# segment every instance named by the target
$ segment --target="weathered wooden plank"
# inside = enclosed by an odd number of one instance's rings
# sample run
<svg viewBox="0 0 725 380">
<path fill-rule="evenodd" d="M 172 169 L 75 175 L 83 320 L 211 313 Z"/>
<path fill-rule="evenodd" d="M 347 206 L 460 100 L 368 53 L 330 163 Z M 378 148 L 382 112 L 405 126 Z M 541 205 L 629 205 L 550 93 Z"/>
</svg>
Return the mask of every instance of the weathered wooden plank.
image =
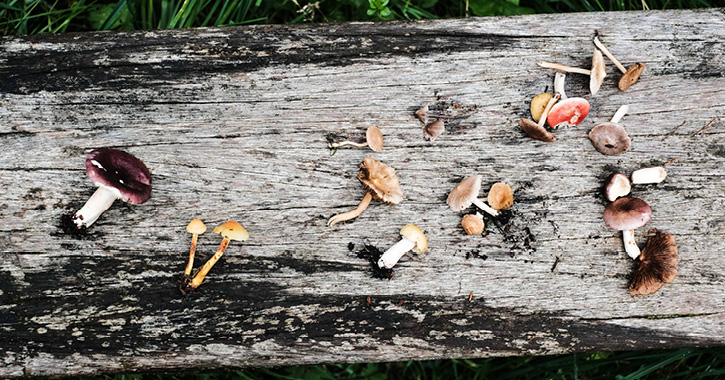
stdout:
<svg viewBox="0 0 725 380">
<path fill-rule="evenodd" d="M 725 113 L 724 10 L 716 10 L 577 14 L 373 24 L 365 23 L 31 36 L 0 38 L 0 240 L 0 328 L 2 339 L 0 377 L 83 374 L 138 370 L 262 366 L 302 363 L 376 361 L 716 345 L 725 343 L 725 300 L 723 296 L 725 253 L 725 148 L 722 118 Z M 623 253 L 620 236 L 602 223 L 601 181 L 611 172 L 664 163 L 674 158 L 665 183 L 635 189 L 655 210 L 648 226 L 675 233 L 680 249 L 680 275 L 652 297 L 630 297 L 626 283 L 634 265 Z M 528 114 L 526 101 L 552 84 L 553 73 L 536 67 L 537 59 L 587 66 L 593 48 L 590 40 L 596 29 L 625 64 L 643 60 L 648 66 L 640 82 L 624 93 L 615 88 L 619 75 L 611 64 L 601 92 L 591 100 L 592 113 L 584 125 L 556 132 L 559 141 L 549 145 L 528 139 L 515 123 Z M 121 147 L 144 160 L 154 175 L 152 200 L 142 206 L 114 205 L 82 239 L 63 234 L 58 224 L 61 214 L 81 205 L 93 190 L 82 168 L 85 152 L 101 146 Z M 480 238 L 463 235 L 459 217 L 443 203 L 454 183 L 473 172 L 484 175 L 484 187 L 503 179 L 517 191 L 513 215 Z M 183 268 L 190 238 L 183 227 L 195 216 L 212 225 L 236 218 L 251 232 L 250 241 L 232 245 L 198 292 L 182 297 L 174 283 Z M 327 228 L 326 218 L 354 207 L 363 195 L 355 176 L 359 164 L 368 154 L 397 168 L 406 200 L 394 207 L 375 203 L 354 222 Z M 391 281 L 371 278 L 367 262 L 355 254 L 367 243 L 383 249 L 397 241 L 400 226 L 415 222 L 429 234 L 429 253 L 402 259 Z M 428 143 L 412 113 L 422 105 L 444 101 L 478 105 L 467 127 Z M 603 157 L 592 148 L 585 134 L 593 124 L 609 118 L 624 102 L 632 105 L 624 123 L 633 139 L 633 150 L 619 157 Z M 331 158 L 325 144 L 328 135 L 359 137 L 368 125 L 378 124 L 387 138 L 382 153 L 343 149 Z M 210 234 L 200 236 L 199 261 L 214 251 L 220 239 Z M 568 93 L 587 97 L 587 78 L 570 75 Z M 707 132 L 694 134 L 713 119 L 717 119 Z"/>
</svg>

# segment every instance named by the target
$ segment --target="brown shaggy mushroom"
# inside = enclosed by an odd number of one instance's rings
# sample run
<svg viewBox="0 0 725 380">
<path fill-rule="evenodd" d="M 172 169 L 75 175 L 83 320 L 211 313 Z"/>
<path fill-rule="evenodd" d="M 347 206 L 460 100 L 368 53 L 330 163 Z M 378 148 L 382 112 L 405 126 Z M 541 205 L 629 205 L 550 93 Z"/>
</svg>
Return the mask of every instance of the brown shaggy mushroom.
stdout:
<svg viewBox="0 0 725 380">
<path fill-rule="evenodd" d="M 647 244 L 639 256 L 639 264 L 633 275 L 629 288 L 632 295 L 647 295 L 655 293 L 666 283 L 672 282 L 676 277 L 678 273 L 677 267 L 678 263 L 678 249 L 676 244 L 675 237 L 671 234 L 654 229 L 649 232 L 655 234 L 648 239 Z"/>
</svg>

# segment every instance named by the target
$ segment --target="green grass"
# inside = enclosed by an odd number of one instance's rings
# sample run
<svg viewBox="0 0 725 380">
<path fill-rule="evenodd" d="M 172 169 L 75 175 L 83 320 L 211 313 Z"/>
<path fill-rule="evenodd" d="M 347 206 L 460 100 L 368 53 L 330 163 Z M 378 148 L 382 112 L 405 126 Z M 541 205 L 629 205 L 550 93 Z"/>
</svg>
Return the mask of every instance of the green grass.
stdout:
<svg viewBox="0 0 725 380">
<path fill-rule="evenodd" d="M 400 19 L 422 19 L 538 13 L 588 11 L 718 7 L 725 6 L 725 0 L 317 0 L 117 0 L 0 0 L 0 31 L 5 35 L 16 34 L 59 33 L 74 31 L 184 28 L 192 27 L 238 25 L 253 23 L 286 23 Z"/>
<path fill-rule="evenodd" d="M 414 361 L 394 363 L 297 366 L 274 369 L 260 369 L 226 372 L 171 373 L 167 374 L 121 375 L 78 379 L 111 380 L 260 380 L 264 379 L 305 380 L 364 380 L 404 379 L 435 380 L 530 379 L 534 380 L 557 379 L 598 379 L 625 380 L 646 379 L 669 380 L 725 379 L 725 347 L 712 349 L 707 348 L 628 352 L 606 352 L 557 356 L 495 358 L 472 360 L 458 360 Z"/>
</svg>

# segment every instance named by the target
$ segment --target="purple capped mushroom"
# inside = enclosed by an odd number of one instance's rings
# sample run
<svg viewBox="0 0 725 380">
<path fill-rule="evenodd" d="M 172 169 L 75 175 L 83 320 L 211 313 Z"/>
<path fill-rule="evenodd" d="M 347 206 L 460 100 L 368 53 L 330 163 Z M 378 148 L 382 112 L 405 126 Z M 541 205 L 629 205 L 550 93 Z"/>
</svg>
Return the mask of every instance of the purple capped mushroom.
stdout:
<svg viewBox="0 0 725 380">
<path fill-rule="evenodd" d="M 91 151 L 87 156 L 85 163 L 88 176 L 98 188 L 81 209 L 72 215 L 72 221 L 76 228 L 80 230 L 91 226 L 105 210 L 109 208 L 117 198 L 125 202 L 135 204 L 142 204 L 150 198 L 151 192 L 151 175 L 148 169 L 141 160 L 126 152 L 111 148 L 102 148 Z"/>
<path fill-rule="evenodd" d="M 634 230 L 645 225 L 650 220 L 652 213 L 650 206 L 642 199 L 631 197 L 624 197 L 618 199 L 607 206 L 603 214 L 604 224 L 615 230 L 622 231 L 623 240 L 627 254 L 634 260 L 640 255 L 640 250 L 634 238 Z"/>
</svg>

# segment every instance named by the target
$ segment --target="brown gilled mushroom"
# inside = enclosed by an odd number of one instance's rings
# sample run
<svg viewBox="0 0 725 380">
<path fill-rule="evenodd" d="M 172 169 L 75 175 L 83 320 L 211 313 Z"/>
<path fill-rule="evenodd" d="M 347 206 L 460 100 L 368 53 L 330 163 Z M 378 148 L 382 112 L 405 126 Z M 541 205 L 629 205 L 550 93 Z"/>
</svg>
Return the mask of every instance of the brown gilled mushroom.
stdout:
<svg viewBox="0 0 725 380">
<path fill-rule="evenodd" d="M 329 142 L 328 145 L 334 152 L 337 148 L 345 146 L 368 147 L 376 152 L 381 152 L 383 145 L 383 136 L 380 130 L 377 126 L 369 126 L 366 132 L 366 142 L 360 143 L 353 142 L 348 140 L 340 142 Z"/>
<path fill-rule="evenodd" d="M 534 101 L 536 97 L 532 101 L 532 118 L 538 119 L 538 124 L 528 119 L 520 119 L 519 125 L 528 135 L 534 139 L 545 142 L 556 142 L 556 137 L 551 132 L 547 131 L 544 127 L 550 111 L 556 102 L 560 99 L 561 95 L 557 93 L 556 95 L 549 97 L 545 106 L 539 115 L 534 115 Z M 537 101 L 538 104 L 543 98 Z M 537 109 L 540 107 L 537 105 Z M 534 117 L 538 116 L 538 118 Z"/>
<path fill-rule="evenodd" d="M 553 63 L 541 61 L 537 62 L 538 65 L 542 67 L 554 69 L 561 71 L 582 74 L 590 76 L 590 91 L 592 95 L 596 95 L 601 86 L 603 80 L 606 75 L 605 68 L 605 63 L 601 51 L 595 48 L 592 60 L 592 67 L 590 70 Z"/>
<path fill-rule="evenodd" d="M 666 283 L 672 282 L 676 277 L 678 273 L 678 250 L 675 239 L 673 235 L 655 229 L 649 232 L 655 234 L 648 238 L 647 244 L 642 251 L 640 256 L 638 266 L 635 271 L 629 286 L 631 294 L 636 295 L 647 295 L 655 293 Z"/>
<path fill-rule="evenodd" d="M 444 121 L 440 120 L 436 120 L 428 124 L 423 128 L 424 132 L 424 136 L 426 140 L 434 141 L 434 140 L 445 131 Z"/>
<path fill-rule="evenodd" d="M 621 91 L 625 91 L 637 81 L 645 68 L 645 64 L 641 62 L 636 63 L 627 69 L 619 62 L 603 44 L 599 41 L 598 37 L 595 36 L 593 40 L 595 45 L 608 57 L 623 74 L 619 81 L 618 86 Z"/>
<path fill-rule="evenodd" d="M 360 166 L 358 177 L 363 187 L 367 192 L 363 199 L 355 210 L 336 215 L 330 218 L 327 223 L 328 226 L 332 226 L 340 222 L 350 220 L 360 215 L 369 205 L 373 198 L 387 204 L 396 205 L 403 200 L 403 196 L 395 170 L 391 167 L 370 157 L 366 157 Z"/>
<path fill-rule="evenodd" d="M 482 233 L 485 227 L 485 224 L 482 215 L 479 213 L 474 214 L 469 214 L 465 215 L 462 219 L 461 224 L 463 228 L 468 235 L 478 235 Z"/>
<path fill-rule="evenodd" d="M 615 230 L 622 231 L 623 242 L 627 253 L 633 260 L 640 254 L 640 250 L 634 238 L 634 230 L 643 226 L 650 220 L 652 213 L 650 206 L 644 201 L 638 198 L 628 197 L 622 197 L 607 206 L 603 214 L 603 218 L 606 225 Z"/>
<path fill-rule="evenodd" d="M 621 173 L 614 173 L 609 176 L 605 184 L 604 192 L 607 199 L 611 202 L 613 202 L 620 197 L 626 196 L 630 193 L 631 189 L 631 184 L 627 176 Z"/>
<path fill-rule="evenodd" d="M 610 122 L 601 123 L 592 128 L 588 136 L 596 150 L 605 155 L 619 155 L 628 151 L 631 146 L 631 140 L 625 128 L 619 122 L 628 111 L 629 105 L 622 105 L 612 118 Z"/>
<path fill-rule="evenodd" d="M 481 175 L 473 175 L 463 179 L 450 193 L 446 201 L 452 210 L 457 211 L 461 211 L 467 208 L 472 204 L 493 216 L 498 216 L 499 212 L 483 202 L 482 200 L 477 198 L 480 191 L 482 179 Z"/>
</svg>

